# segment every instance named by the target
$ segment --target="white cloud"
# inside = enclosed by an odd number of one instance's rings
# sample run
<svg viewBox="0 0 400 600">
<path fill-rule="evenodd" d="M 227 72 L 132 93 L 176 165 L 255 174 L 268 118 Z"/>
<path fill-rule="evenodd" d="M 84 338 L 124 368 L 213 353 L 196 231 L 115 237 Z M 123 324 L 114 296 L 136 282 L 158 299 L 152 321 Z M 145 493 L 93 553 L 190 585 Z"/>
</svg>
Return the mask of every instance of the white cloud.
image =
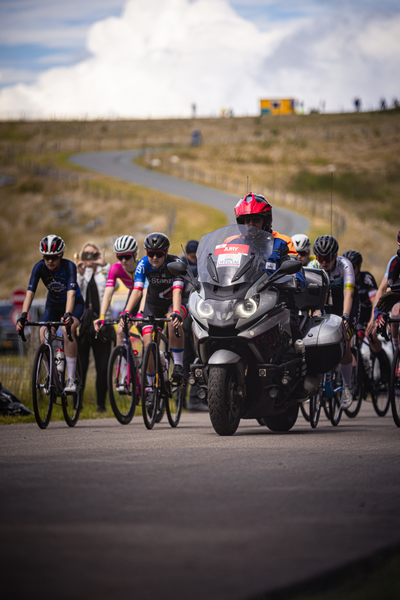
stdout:
<svg viewBox="0 0 400 600">
<path fill-rule="evenodd" d="M 365 103 L 377 104 L 380 94 L 390 97 L 400 95 L 397 71 L 400 52 L 400 17 L 364 19 L 357 15 L 332 19 L 320 14 L 314 18 L 275 20 L 261 30 L 257 24 L 241 17 L 226 0 L 128 0 L 121 17 L 111 17 L 97 22 L 89 29 L 86 42 L 90 57 L 71 67 L 55 68 L 42 73 L 34 84 L 9 87 L 0 91 L 0 115 L 35 114 L 64 117 L 136 117 L 189 116 L 194 101 L 197 105 L 199 115 L 217 114 L 222 107 L 233 108 L 235 114 L 257 114 L 259 97 L 288 96 L 306 100 L 308 106 L 318 106 L 319 99 L 325 99 L 329 110 L 338 110 L 340 106 L 351 107 L 353 95 L 360 95 Z"/>
</svg>

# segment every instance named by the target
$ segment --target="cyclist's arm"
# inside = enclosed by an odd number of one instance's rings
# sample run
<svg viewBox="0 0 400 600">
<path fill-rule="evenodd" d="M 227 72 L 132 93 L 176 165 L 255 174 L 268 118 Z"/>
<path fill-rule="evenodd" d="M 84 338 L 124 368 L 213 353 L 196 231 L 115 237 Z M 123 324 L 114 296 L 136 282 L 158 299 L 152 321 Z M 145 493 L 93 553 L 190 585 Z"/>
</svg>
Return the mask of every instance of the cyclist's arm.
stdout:
<svg viewBox="0 0 400 600">
<path fill-rule="evenodd" d="M 343 314 L 351 315 L 350 314 L 352 308 L 354 292 L 354 289 L 350 289 L 348 288 L 343 290 Z"/>
<path fill-rule="evenodd" d="M 174 287 L 172 297 L 173 295 L 173 311 L 176 313 L 180 314 L 181 305 L 182 297 L 182 289 L 180 288 L 175 288 Z"/>
<path fill-rule="evenodd" d="M 29 290 L 28 290 L 25 297 L 21 313 L 28 313 L 35 295 L 35 293 Z M 17 322 L 16 329 L 18 331 L 20 331 L 23 327 L 23 325 L 19 322 Z"/>
<path fill-rule="evenodd" d="M 142 289 L 134 288 L 130 296 L 125 310 L 129 312 L 131 312 L 135 306 L 140 300 L 142 297 L 143 292 Z"/>
<path fill-rule="evenodd" d="M 143 291 L 142 297 L 139 308 L 139 313 L 143 314 L 146 302 L 147 294 L 147 287 L 145 287 Z"/>
<path fill-rule="evenodd" d="M 71 313 L 72 314 L 74 308 L 75 302 L 75 290 L 68 290 L 67 292 L 67 296 L 65 312 L 67 313 Z"/>
<path fill-rule="evenodd" d="M 106 314 L 111 302 L 115 287 L 107 287 L 106 286 L 101 305 L 100 314 L 100 315 L 104 315 Z"/>
</svg>

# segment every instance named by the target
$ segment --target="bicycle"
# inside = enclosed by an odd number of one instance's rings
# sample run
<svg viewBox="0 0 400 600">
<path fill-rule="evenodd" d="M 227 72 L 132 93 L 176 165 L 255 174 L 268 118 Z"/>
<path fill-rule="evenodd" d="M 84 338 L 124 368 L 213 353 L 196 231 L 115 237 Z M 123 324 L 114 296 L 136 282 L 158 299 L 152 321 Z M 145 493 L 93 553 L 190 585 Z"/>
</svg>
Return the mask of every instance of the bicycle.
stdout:
<svg viewBox="0 0 400 600">
<path fill-rule="evenodd" d="M 310 426 L 315 429 L 319 421 L 321 409 L 323 408 L 326 416 L 333 426 L 339 425 L 343 410 L 340 404 L 341 396 L 341 392 L 343 388 L 339 367 L 337 367 L 324 374 L 322 382 L 316 394 L 310 397 Z"/>
<path fill-rule="evenodd" d="M 399 346 L 397 346 L 392 359 L 390 383 L 389 390 L 389 395 L 393 418 L 397 427 L 400 427 L 400 351 Z M 400 323 L 400 317 L 393 318 L 386 314 L 385 323 Z M 387 341 L 390 339 L 385 326 L 382 333 Z"/>
<path fill-rule="evenodd" d="M 185 389 L 184 380 L 176 381 L 171 378 L 173 366 L 172 351 L 169 343 L 168 334 L 163 333 L 157 325 L 172 321 L 168 318 L 157 318 L 153 316 L 141 319 L 142 323 L 152 324 L 151 335 L 151 342 L 147 345 L 142 363 L 141 385 L 142 405 L 142 410 L 144 422 L 147 429 L 153 429 L 155 422 L 160 421 L 165 410 L 171 427 L 176 427 L 179 423 L 184 402 Z M 148 381 L 147 374 L 154 373 L 151 385 Z M 164 351 L 160 347 L 160 342 L 164 345 Z"/>
<path fill-rule="evenodd" d="M 389 382 L 383 382 L 382 377 L 380 363 L 376 354 L 371 349 L 369 340 L 363 334 L 363 330 L 359 328 L 359 345 L 360 351 L 363 361 L 363 372 L 364 392 L 363 397 L 366 399 L 368 391 L 370 392 L 372 404 L 377 415 L 382 417 L 386 415 L 390 405 L 389 388 Z"/>
<path fill-rule="evenodd" d="M 131 339 L 141 340 L 140 336 L 130 331 L 130 325 L 140 319 L 131 318 L 128 314 L 124 314 L 116 321 L 108 321 L 104 324 L 118 324 L 122 319 L 123 341 L 122 345 L 115 346 L 111 353 L 108 364 L 107 375 L 107 381 L 111 407 L 116 418 L 121 424 L 125 425 L 130 423 L 134 415 L 138 401 L 141 395 L 141 384 L 139 372 L 138 351 L 133 349 Z"/>
<path fill-rule="evenodd" d="M 27 325 L 32 326 L 46 327 L 45 336 L 45 342 L 40 344 L 36 352 L 33 364 L 32 377 L 32 397 L 34 412 L 37 424 L 42 429 L 46 429 L 51 419 L 53 407 L 56 402 L 57 397 L 61 397 L 61 404 L 64 418 L 68 426 L 72 427 L 77 423 L 82 406 L 82 378 L 79 357 L 77 359 L 75 378 L 77 382 L 77 392 L 68 394 L 64 391 L 66 376 L 66 364 L 64 352 L 64 343 L 63 336 L 54 335 L 51 329 L 57 329 L 61 326 L 65 326 L 64 322 L 28 322 Z M 54 353 L 53 341 L 59 342 L 60 346 Z M 19 333 L 22 340 L 26 342 L 23 328 Z M 68 339 L 73 341 L 70 331 L 66 326 Z"/>
</svg>

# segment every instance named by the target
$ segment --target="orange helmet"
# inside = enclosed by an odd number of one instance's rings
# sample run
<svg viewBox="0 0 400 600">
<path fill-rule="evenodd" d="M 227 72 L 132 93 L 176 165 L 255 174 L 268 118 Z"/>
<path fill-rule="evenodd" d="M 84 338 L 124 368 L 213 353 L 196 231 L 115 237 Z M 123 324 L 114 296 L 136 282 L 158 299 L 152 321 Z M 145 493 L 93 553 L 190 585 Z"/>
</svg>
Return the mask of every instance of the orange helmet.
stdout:
<svg viewBox="0 0 400 600">
<path fill-rule="evenodd" d="M 243 224 L 245 217 L 252 215 L 261 215 L 264 219 L 264 224 L 263 229 L 267 231 L 271 231 L 272 219 L 272 207 L 266 199 L 265 197 L 259 194 L 248 193 L 242 198 L 238 202 L 234 209 L 236 220 L 238 224 Z"/>
</svg>

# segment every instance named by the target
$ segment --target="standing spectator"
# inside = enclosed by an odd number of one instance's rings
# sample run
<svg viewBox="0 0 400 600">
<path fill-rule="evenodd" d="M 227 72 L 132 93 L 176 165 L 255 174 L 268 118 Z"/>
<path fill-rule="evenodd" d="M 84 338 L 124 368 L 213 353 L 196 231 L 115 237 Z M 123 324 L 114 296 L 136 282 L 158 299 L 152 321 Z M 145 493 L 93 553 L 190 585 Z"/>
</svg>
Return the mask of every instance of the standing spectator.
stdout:
<svg viewBox="0 0 400 600">
<path fill-rule="evenodd" d="M 384 97 L 381 99 L 380 106 L 380 110 L 385 110 L 387 109 L 386 100 Z"/>
<path fill-rule="evenodd" d="M 355 98 L 354 99 L 354 104 L 356 112 L 359 112 L 361 109 L 361 99 L 357 97 Z"/>
<path fill-rule="evenodd" d="M 196 354 L 193 341 L 192 326 L 192 319 L 189 313 L 183 323 L 184 337 L 185 337 L 184 346 L 184 355 L 183 359 L 184 373 L 184 378 L 187 382 L 190 366 L 196 359 Z M 188 266 L 191 270 L 194 276 L 197 277 L 197 256 L 198 240 L 191 240 L 186 243 L 185 254 L 182 259 Z M 208 411 L 208 407 L 206 401 L 199 398 L 197 394 L 199 387 L 195 385 L 190 387 L 189 401 L 187 407 L 187 411 L 200 412 Z M 182 298 L 182 304 L 187 306 L 190 290 L 190 285 L 186 284 Z"/>
<path fill-rule="evenodd" d="M 107 371 L 108 361 L 115 335 L 113 325 L 108 325 L 97 335 L 92 322 L 99 317 L 101 304 L 104 294 L 110 266 L 105 260 L 104 255 L 96 244 L 88 241 L 83 247 L 77 258 L 77 280 L 85 301 L 86 310 L 84 318 L 80 327 L 78 342 L 78 348 L 82 370 L 82 383 L 84 389 L 89 363 L 90 348 L 93 352 L 96 371 L 96 394 L 97 412 L 102 413 L 106 412 L 105 406 L 107 390 Z M 107 318 L 111 318 L 111 309 L 107 313 Z"/>
</svg>

